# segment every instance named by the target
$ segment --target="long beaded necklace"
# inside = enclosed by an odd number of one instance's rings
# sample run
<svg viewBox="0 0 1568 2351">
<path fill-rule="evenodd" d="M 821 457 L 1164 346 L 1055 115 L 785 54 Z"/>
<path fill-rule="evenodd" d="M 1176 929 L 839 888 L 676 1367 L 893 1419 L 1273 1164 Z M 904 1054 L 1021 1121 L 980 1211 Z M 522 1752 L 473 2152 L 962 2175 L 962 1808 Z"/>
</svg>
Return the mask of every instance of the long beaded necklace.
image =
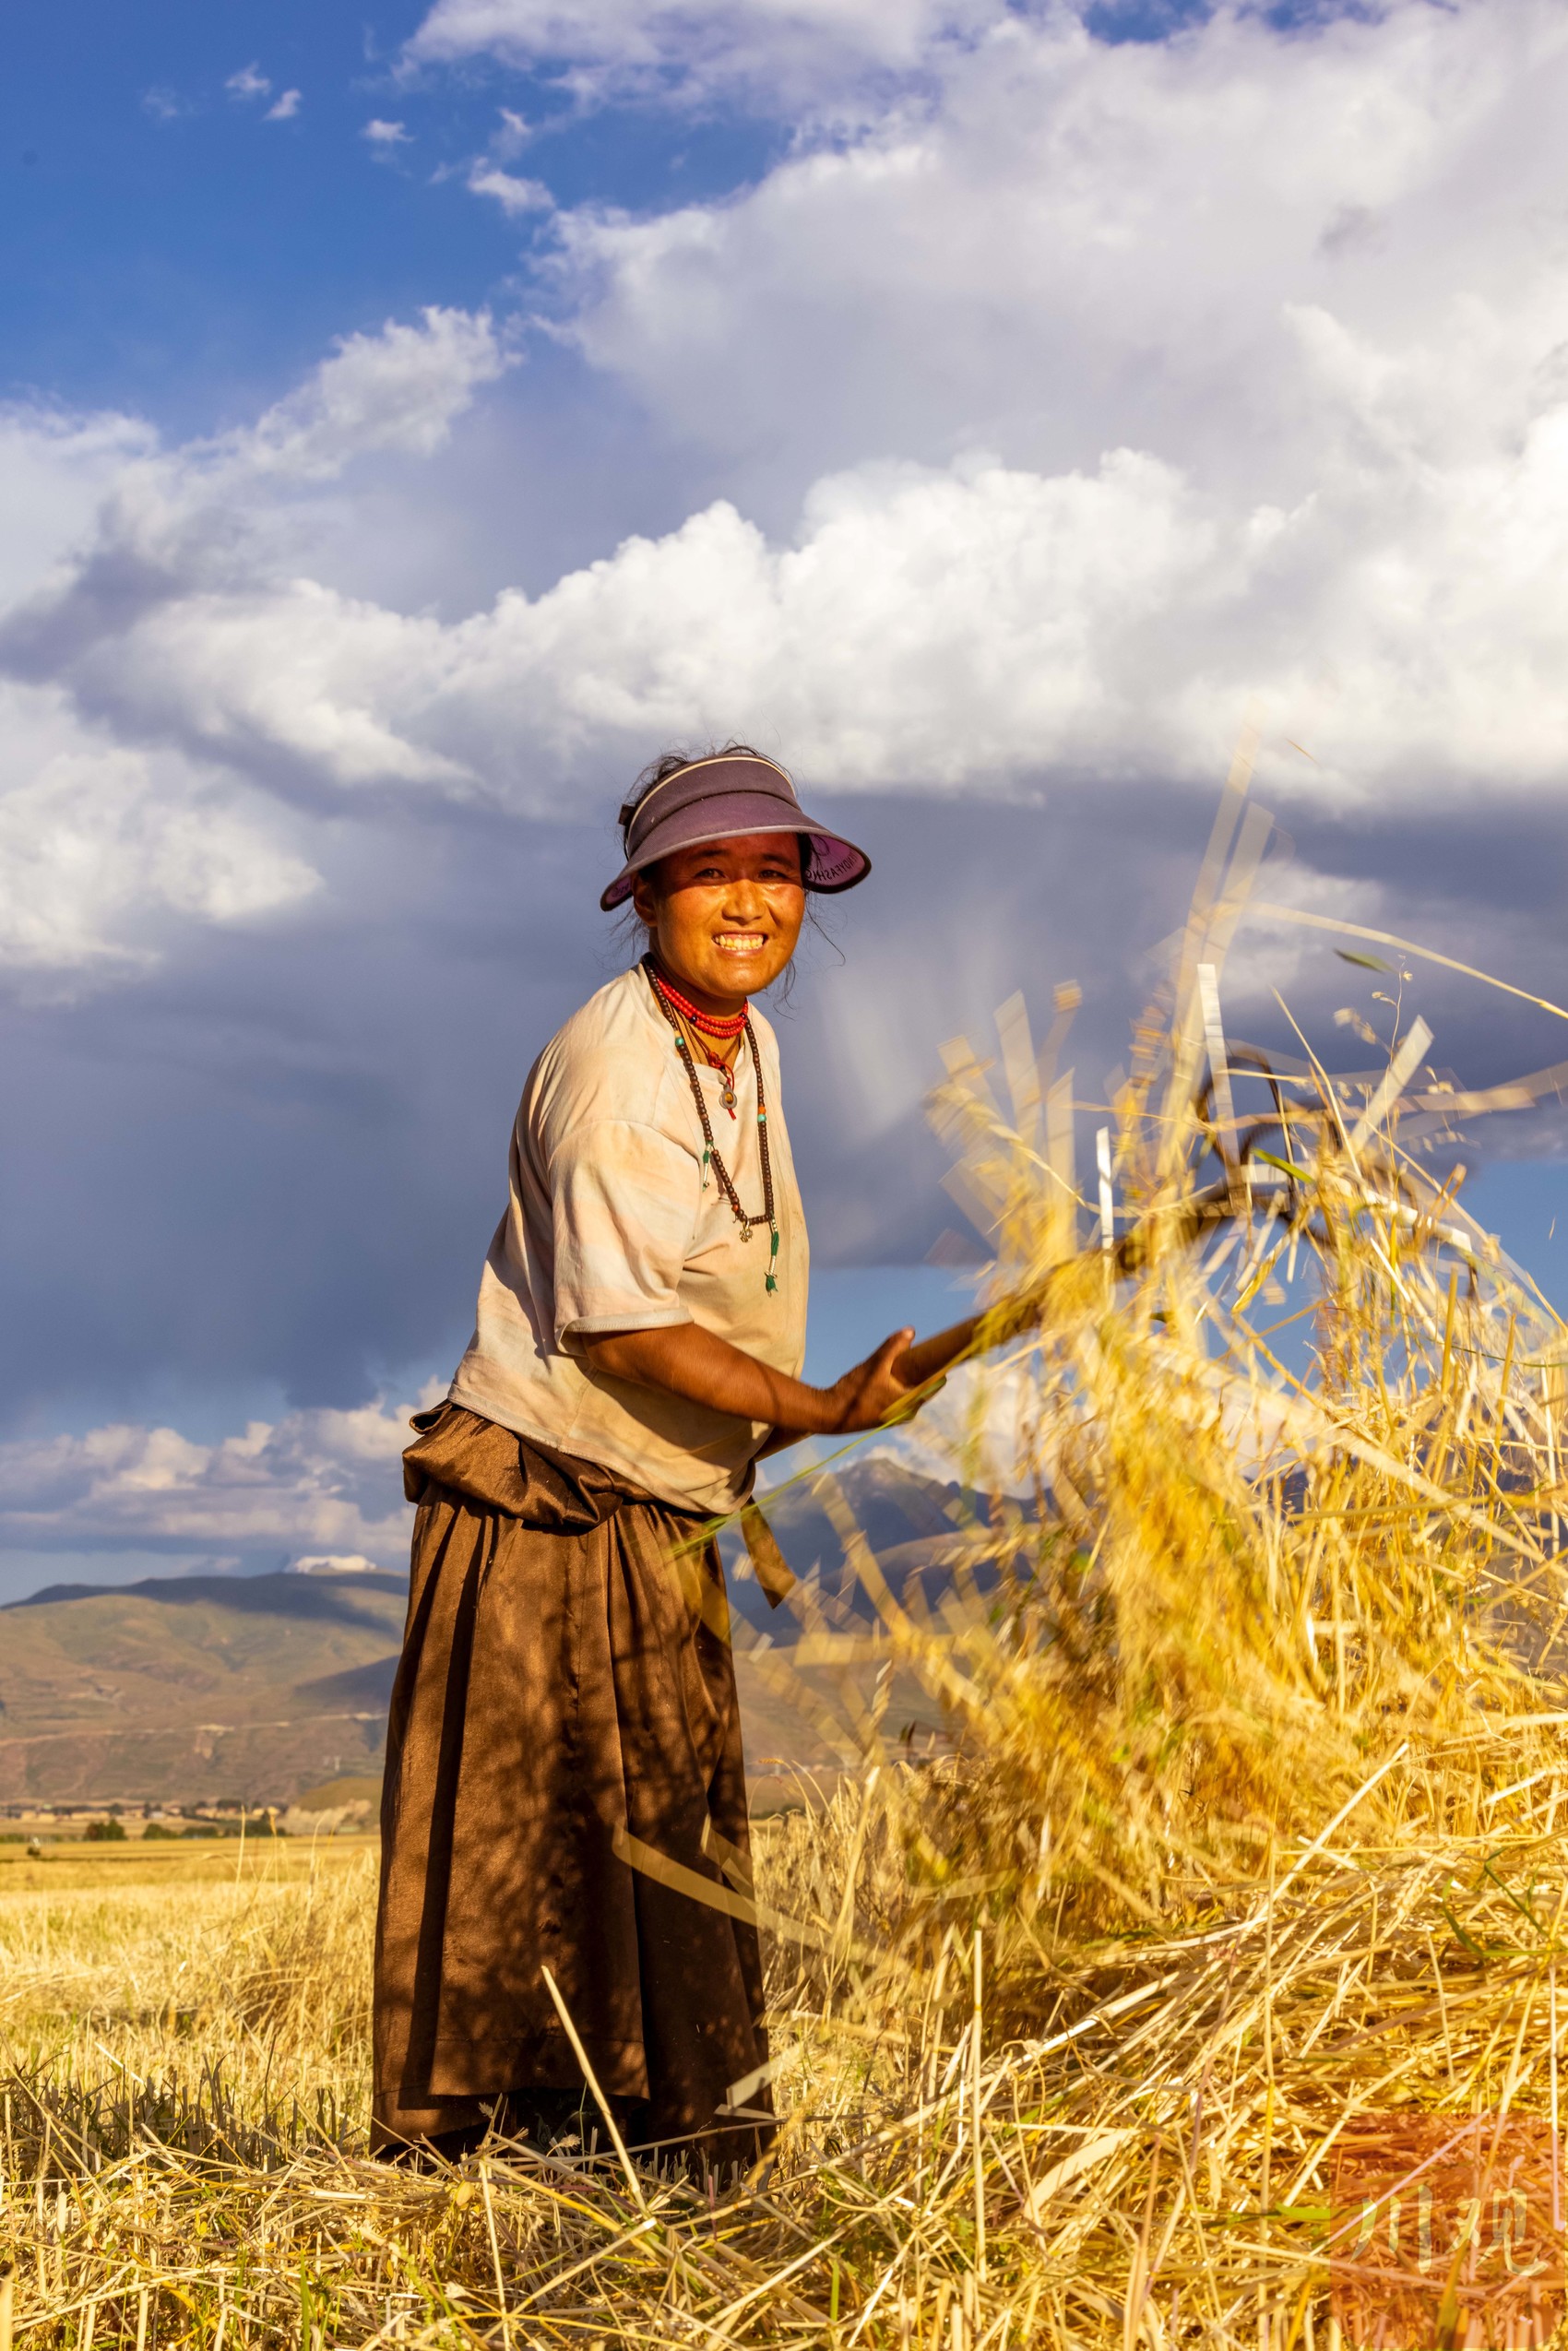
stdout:
<svg viewBox="0 0 1568 2351">
<path fill-rule="evenodd" d="M 770 1230 L 770 1247 L 765 1288 L 769 1294 L 778 1291 L 776 1269 L 779 1242 L 767 1134 L 767 1119 L 762 1066 L 748 1011 L 721 1021 L 699 1013 L 663 979 L 650 952 L 642 962 L 656 1000 L 669 1023 L 691 1087 L 703 1136 L 702 1187 L 707 1189 L 709 1167 L 741 1229 L 742 1242 L 749 1242 L 754 1225 L 765 1222 Z M 682 1027 L 682 1014 L 697 1027 L 705 1025 L 716 1033 L 735 1036 L 744 1033 L 756 1080 L 758 1144 L 764 1190 L 764 1205 L 760 1217 L 748 1216 L 716 1146 L 696 1068 Z M 726 1087 L 732 1114 L 733 1080 Z"/>
<path fill-rule="evenodd" d="M 732 1121 L 736 1115 L 736 1094 L 731 1063 L 724 1052 L 714 1053 L 707 1039 L 719 1039 L 724 1046 L 733 1047 L 746 1027 L 747 1014 L 745 1006 L 738 1015 L 721 1016 L 706 1014 L 659 973 L 658 981 L 667 1003 L 673 1006 L 685 1028 L 690 1031 L 707 1063 L 720 1078 L 722 1105 Z"/>
</svg>

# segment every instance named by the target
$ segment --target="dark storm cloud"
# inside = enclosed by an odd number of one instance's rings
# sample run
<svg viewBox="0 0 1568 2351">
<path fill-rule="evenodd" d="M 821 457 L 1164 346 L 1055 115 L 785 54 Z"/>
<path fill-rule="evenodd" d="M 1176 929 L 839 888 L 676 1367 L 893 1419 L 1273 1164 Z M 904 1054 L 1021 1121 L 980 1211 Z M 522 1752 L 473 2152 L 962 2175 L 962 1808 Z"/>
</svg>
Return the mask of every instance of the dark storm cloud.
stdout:
<svg viewBox="0 0 1568 2351">
<path fill-rule="evenodd" d="M 357 1406 L 393 1371 L 449 1357 L 466 1336 L 479 1266 L 504 1197 L 509 1123 L 528 1065 L 554 1027 L 627 954 L 593 901 L 613 859 L 612 828 L 530 825 L 474 811 L 404 811 L 345 826 L 327 861 L 327 889 L 284 930 L 209 934 L 174 968 L 76 1005 L 11 1009 L 0 1038 L 0 1082 L 14 1113 L 2 1181 L 9 1250 L 0 1277 L 6 1412 L 133 1397 L 172 1364 L 186 1383 L 268 1381 L 296 1406 Z M 790 1123 L 819 1263 L 916 1260 L 957 1215 L 938 1186 L 944 1160 L 920 1113 L 944 1038 L 964 1031 L 984 1051 L 993 1008 L 1018 988 L 1043 1036 L 1055 984 L 1076 980 L 1086 993 L 1068 1053 L 1088 1100 L 1128 1051 L 1128 1023 L 1158 974 L 1146 951 L 1181 923 L 1212 812 L 1196 794 L 1121 792 L 1001 807 L 916 798 L 828 799 L 826 811 L 872 849 L 873 880 L 824 910 L 830 939 L 808 939 L 792 1000 L 778 1013 Z M 1313 826 L 1274 886 L 1314 875 L 1312 904 L 1328 912 L 1381 879 L 1376 920 L 1561 998 L 1568 992 L 1568 956 L 1554 921 L 1563 852 L 1551 826 L 1521 816 L 1504 837 L 1479 813 L 1413 854 L 1408 829 Z M 1561 1022 L 1420 965 L 1406 995 L 1437 1031 L 1434 1057 L 1474 1086 L 1563 1055 Z M 1322 935 L 1272 930 L 1297 961 L 1286 993 L 1325 1055 L 1359 1067 L 1368 1057 L 1331 1020 L 1388 982 L 1340 961 Z M 1245 931 L 1227 992 L 1239 1029 L 1288 1049 L 1292 1041 L 1266 988 L 1247 984 L 1255 937 Z"/>
</svg>

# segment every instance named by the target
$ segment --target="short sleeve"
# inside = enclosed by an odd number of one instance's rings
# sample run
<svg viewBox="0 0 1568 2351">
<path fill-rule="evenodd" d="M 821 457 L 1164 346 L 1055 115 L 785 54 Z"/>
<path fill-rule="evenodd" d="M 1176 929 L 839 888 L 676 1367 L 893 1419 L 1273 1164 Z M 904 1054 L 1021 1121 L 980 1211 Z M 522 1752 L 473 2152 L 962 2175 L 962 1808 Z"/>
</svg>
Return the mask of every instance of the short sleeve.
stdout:
<svg viewBox="0 0 1568 2351">
<path fill-rule="evenodd" d="M 692 1320 L 677 1288 L 693 1243 L 699 1204 L 699 1170 L 690 1152 L 652 1126 L 630 1121 L 594 1120 L 569 1132 L 552 1157 L 550 1172 L 553 1238 L 555 1344 L 570 1353 L 579 1352 L 572 1341 L 598 1332 L 676 1326 Z"/>
</svg>

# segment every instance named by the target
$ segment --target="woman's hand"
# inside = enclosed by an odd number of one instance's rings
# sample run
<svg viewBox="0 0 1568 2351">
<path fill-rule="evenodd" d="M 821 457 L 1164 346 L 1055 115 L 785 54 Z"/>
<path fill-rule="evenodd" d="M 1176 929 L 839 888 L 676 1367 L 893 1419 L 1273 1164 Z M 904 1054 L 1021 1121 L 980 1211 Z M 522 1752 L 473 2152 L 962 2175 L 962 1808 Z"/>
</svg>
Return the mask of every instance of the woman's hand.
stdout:
<svg viewBox="0 0 1568 2351">
<path fill-rule="evenodd" d="M 914 1386 L 898 1373 L 897 1360 L 907 1352 L 914 1337 L 913 1327 L 906 1327 L 889 1336 L 869 1358 L 842 1375 L 829 1389 L 821 1392 L 835 1416 L 822 1433 L 847 1433 L 878 1427 L 885 1423 L 912 1395 Z"/>
</svg>

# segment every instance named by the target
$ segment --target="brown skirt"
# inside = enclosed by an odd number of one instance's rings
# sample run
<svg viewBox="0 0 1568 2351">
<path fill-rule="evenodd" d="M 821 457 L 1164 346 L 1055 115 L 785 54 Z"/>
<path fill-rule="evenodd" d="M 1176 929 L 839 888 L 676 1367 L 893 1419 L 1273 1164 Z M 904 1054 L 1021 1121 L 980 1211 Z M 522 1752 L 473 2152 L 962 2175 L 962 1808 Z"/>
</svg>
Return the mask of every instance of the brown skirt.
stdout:
<svg viewBox="0 0 1568 2351">
<path fill-rule="evenodd" d="M 552 1453 L 449 1404 L 415 1422 L 424 1432 L 405 1455 L 407 1492 L 417 1502 L 408 1626 L 391 1702 L 382 1816 L 381 1892 L 375 1951 L 374 2143 L 384 2149 L 481 2123 L 502 2093 L 580 2090 L 583 2075 L 540 1972 L 548 1965 L 604 2093 L 635 2103 L 645 2142 L 694 2137 L 715 2166 L 755 2155 L 759 2129 L 719 2111 L 733 2103 L 766 2111 L 766 2089 L 746 2083 L 767 2060 L 758 1937 L 733 1889 L 749 1884 L 749 1819 L 723 1570 L 701 1524 L 588 1463 Z M 711 1904 L 679 1885 L 684 1872 L 715 1887 Z"/>
</svg>

